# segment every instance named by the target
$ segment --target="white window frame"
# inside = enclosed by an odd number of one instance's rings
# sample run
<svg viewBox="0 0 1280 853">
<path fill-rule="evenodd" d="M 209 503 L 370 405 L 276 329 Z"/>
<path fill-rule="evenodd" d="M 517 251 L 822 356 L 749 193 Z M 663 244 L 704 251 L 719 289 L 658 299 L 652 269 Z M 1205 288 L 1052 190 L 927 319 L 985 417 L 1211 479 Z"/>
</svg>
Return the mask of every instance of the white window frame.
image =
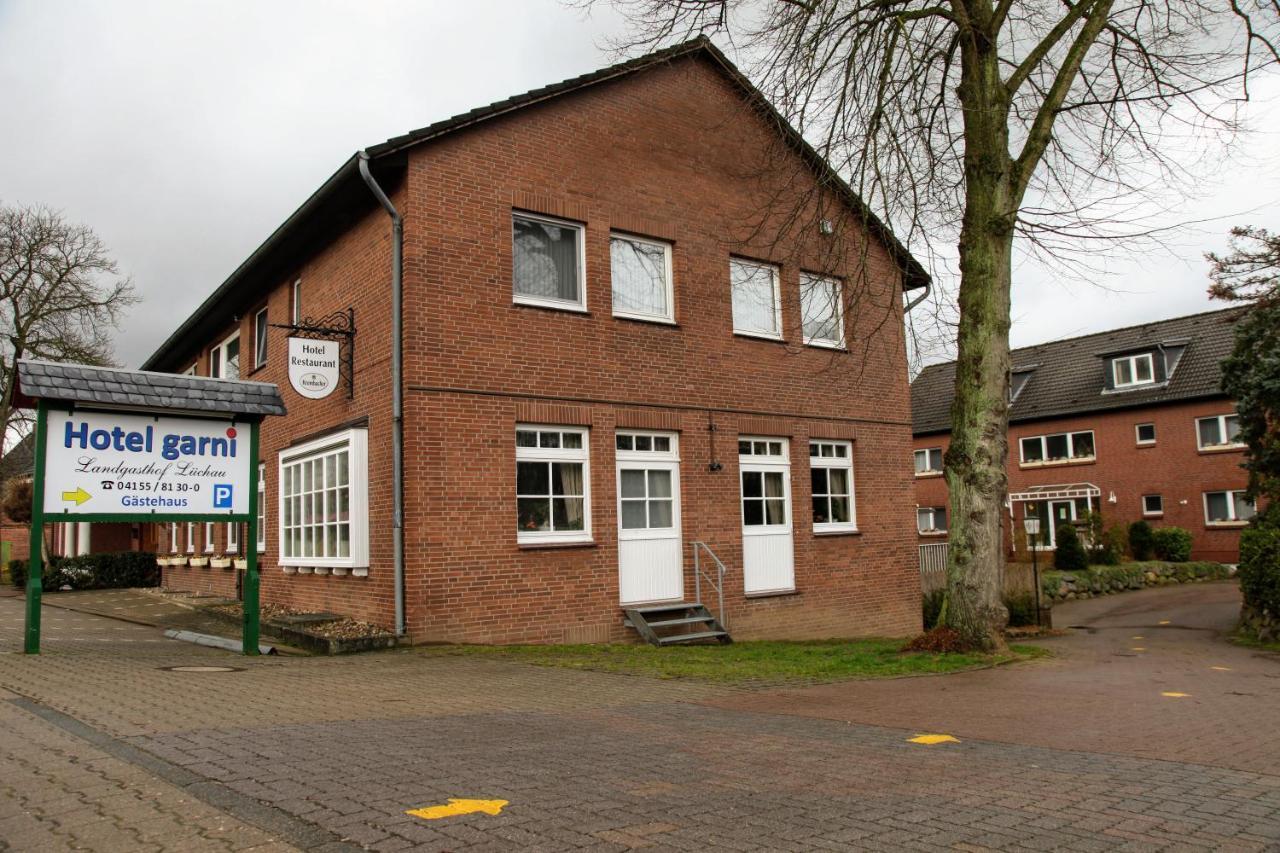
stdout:
<svg viewBox="0 0 1280 853">
<path fill-rule="evenodd" d="M 1240 441 L 1226 441 L 1228 433 L 1226 426 L 1226 419 L 1231 418 L 1237 419 L 1237 437 L 1239 433 L 1238 413 L 1227 413 L 1219 415 L 1200 417 L 1195 419 L 1196 440 L 1198 449 L 1211 451 L 1222 450 L 1232 450 L 1246 447 L 1245 443 Z M 1201 443 L 1200 424 L 1205 421 L 1216 421 L 1220 437 L 1224 440 L 1223 443 L 1206 445 Z"/>
<path fill-rule="evenodd" d="M 293 282 L 291 288 L 291 299 L 292 303 L 291 308 L 292 323 L 295 325 L 301 325 L 303 318 L 302 312 L 301 289 L 302 282 L 300 277 Z"/>
<path fill-rule="evenodd" d="M 211 349 L 209 355 L 209 377 L 226 379 L 227 346 L 234 341 L 238 341 L 241 333 L 237 330 Z M 240 367 L 243 363 L 244 350 L 241 345 L 236 379 L 240 378 L 242 371 Z"/>
<path fill-rule="evenodd" d="M 849 520 L 845 522 L 813 522 L 813 533 L 818 534 L 828 534 L 857 532 L 856 486 L 853 462 L 853 442 L 845 440 L 814 439 L 809 442 L 810 450 L 809 463 L 811 468 L 817 468 L 843 470 L 847 473 L 848 480 Z M 825 456 L 820 453 L 825 447 L 844 449 L 845 456 Z M 814 456 L 812 450 L 819 447 L 820 455 Z M 832 493 L 827 492 L 828 501 Z"/>
<path fill-rule="evenodd" d="M 367 569 L 369 561 L 368 430 L 364 428 L 355 428 L 328 435 L 283 450 L 278 453 L 277 529 L 278 563 L 284 567 Z M 348 453 L 349 525 L 349 554 L 347 558 L 287 556 L 285 518 L 285 468 L 316 456 L 324 456 L 345 445 Z"/>
<path fill-rule="evenodd" d="M 585 258 L 586 228 L 582 223 L 516 210 L 511 212 L 512 260 L 512 295 L 514 304 L 530 305 L 567 311 L 586 313 L 587 303 L 586 263 Z M 516 219 L 539 222 L 563 228 L 572 229 L 576 234 L 577 281 L 579 289 L 577 301 L 548 297 L 532 296 L 518 293 L 515 288 L 515 270 L 514 227 Z"/>
<path fill-rule="evenodd" d="M 733 332 L 737 335 L 772 340 L 783 340 L 781 305 L 780 268 L 775 264 L 738 257 L 730 257 L 729 262 L 730 305 L 733 316 Z M 771 332 L 766 330 L 744 328 L 739 326 L 738 319 L 734 310 L 734 297 L 733 268 L 735 264 L 769 270 L 772 282 L 774 323 L 776 331 Z"/>
<path fill-rule="evenodd" d="M 1236 495 L 1244 495 L 1245 489 L 1222 489 L 1202 493 L 1202 502 L 1206 527 L 1238 527 L 1249 524 L 1249 519 L 1241 519 L 1237 516 L 1236 507 Z M 1224 520 L 1210 520 L 1208 505 L 1209 496 L 1222 494 L 1227 496 L 1227 505 L 1229 518 Z M 1252 503 L 1256 516 L 1256 501 Z"/>
<path fill-rule="evenodd" d="M 940 445 L 937 447 L 924 448 L 913 450 L 913 463 L 915 467 L 915 477 L 921 477 L 936 476 L 943 473 L 942 449 Z M 933 468 L 931 462 L 932 454 L 936 451 L 938 455 L 940 467 Z M 920 468 L 918 462 L 923 453 L 926 464 L 924 469 Z"/>
<path fill-rule="evenodd" d="M 1114 388 L 1121 389 L 1156 384 L 1156 375 L 1154 369 L 1154 359 L 1152 353 L 1141 353 L 1133 355 L 1112 358 L 1112 376 Z M 1146 360 L 1150 379 L 1145 380 L 1138 380 L 1137 363 Z M 1122 363 L 1129 365 L 1130 381 L 1124 383 L 1120 379 L 1120 371 L 1119 367 Z"/>
<path fill-rule="evenodd" d="M 269 328 L 267 323 L 268 315 L 266 306 L 254 313 L 253 327 L 254 339 L 254 370 L 266 366 L 267 346 Z"/>
<path fill-rule="evenodd" d="M 228 522 L 226 525 L 226 544 L 224 550 L 224 555 L 231 555 L 239 552 L 240 522 Z"/>
<path fill-rule="evenodd" d="M 616 484 L 618 501 L 619 538 L 624 539 L 650 539 L 667 531 L 674 531 L 677 536 L 681 528 L 680 512 L 679 449 L 679 434 L 674 432 L 618 428 L 615 433 Z M 671 476 L 671 526 L 665 527 L 623 528 L 622 523 L 622 504 L 624 500 L 643 500 L 647 505 L 656 499 L 648 494 L 647 474 L 652 471 L 668 471 Z M 642 498 L 622 498 L 622 475 L 624 468 L 628 470 L 644 470 L 646 474 L 646 495 Z M 634 448 L 636 438 L 649 438 L 651 449 L 643 450 Z M 667 450 L 652 449 L 653 439 L 667 439 Z M 628 443 L 634 445 L 629 449 L 618 445 Z M 627 443 L 620 439 L 631 439 Z M 646 514 L 651 507 L 646 506 Z"/>
<path fill-rule="evenodd" d="M 213 553 L 215 548 L 215 535 L 216 523 L 212 522 L 205 522 L 203 532 L 204 543 L 203 548 L 204 553 Z"/>
<path fill-rule="evenodd" d="M 1096 435 L 1094 430 L 1087 429 L 1022 437 L 1018 439 L 1020 466 L 1047 466 L 1096 461 L 1097 456 Z M 1067 436 L 1068 456 L 1063 459 L 1047 459 L 1047 440 L 1052 437 Z M 1088 456 L 1074 456 L 1074 436 L 1088 433 L 1093 439 L 1093 453 Z M 1029 460 L 1025 458 L 1024 442 L 1039 440 L 1041 445 L 1041 458 Z"/>
<path fill-rule="evenodd" d="M 638 236 L 624 232 L 610 232 L 610 275 L 611 285 L 610 294 L 613 316 L 636 320 L 669 324 L 674 324 L 673 248 L 670 242 Z M 615 240 L 650 245 L 664 249 L 664 265 L 666 304 L 667 310 L 663 315 L 643 312 L 619 310 L 613 302 L 613 288 L 612 245 Z"/>
<path fill-rule="evenodd" d="M 846 350 L 844 304 L 844 282 L 841 278 L 811 273 L 801 272 L 800 279 L 801 332 L 803 341 L 807 345 L 820 348 Z M 805 310 L 806 288 L 814 286 L 832 286 L 835 291 L 835 301 L 837 338 L 833 339 L 810 337 L 804 330 L 804 325 L 807 315 Z"/>
<path fill-rule="evenodd" d="M 1135 440 L 1137 446 L 1151 446 L 1156 444 L 1158 436 L 1154 422 L 1143 422 L 1135 425 Z M 1148 439 L 1141 438 L 1141 428 L 1145 426 L 1150 426 L 1155 437 Z"/>
<path fill-rule="evenodd" d="M 590 439 L 590 429 L 586 427 L 543 424 L 520 423 L 516 425 L 516 431 L 557 432 L 562 433 L 561 444 L 565 433 L 581 435 L 581 448 L 566 448 L 522 447 L 517 444 L 515 448 L 515 462 L 556 462 L 581 463 L 583 472 L 583 530 L 520 531 L 517 524 L 517 543 L 525 545 L 592 542 Z M 518 489 L 513 495 L 518 502 Z M 516 442 L 514 433 L 511 441 Z"/>
<path fill-rule="evenodd" d="M 1162 516 L 1164 511 L 1162 494 L 1146 494 L 1141 497 L 1142 503 L 1142 513 L 1144 517 L 1153 517 Z M 1147 501 L 1153 498 L 1159 503 L 1158 509 L 1151 509 Z"/>
<path fill-rule="evenodd" d="M 257 552 L 262 553 L 267 550 L 266 511 L 265 463 L 259 462 L 258 467 L 258 480 L 257 484 L 258 500 L 258 522 L 256 535 L 257 539 Z"/>
<path fill-rule="evenodd" d="M 196 522 L 186 522 L 185 537 L 185 550 L 187 554 L 195 554 L 195 537 Z"/>
<path fill-rule="evenodd" d="M 169 554 L 177 554 L 181 552 L 179 544 L 179 525 L 175 522 L 169 522 L 169 529 L 170 543 Z"/>
<path fill-rule="evenodd" d="M 190 367 L 183 371 L 181 375 L 187 375 L 192 376 L 197 375 L 197 364 L 193 363 Z"/>
<path fill-rule="evenodd" d="M 924 536 L 947 536 L 950 531 L 946 528 L 940 529 L 936 528 L 936 521 L 939 510 L 948 522 L 946 507 L 924 506 L 917 506 L 916 510 L 917 518 L 917 530 L 919 535 Z M 921 513 L 927 513 L 931 519 L 929 528 L 922 528 L 920 525 Z"/>
</svg>

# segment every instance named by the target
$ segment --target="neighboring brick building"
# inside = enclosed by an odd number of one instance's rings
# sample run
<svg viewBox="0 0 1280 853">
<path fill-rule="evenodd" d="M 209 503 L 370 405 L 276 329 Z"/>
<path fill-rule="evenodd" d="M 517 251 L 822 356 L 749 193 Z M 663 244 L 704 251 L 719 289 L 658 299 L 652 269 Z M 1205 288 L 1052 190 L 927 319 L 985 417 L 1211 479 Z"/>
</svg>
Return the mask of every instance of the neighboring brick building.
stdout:
<svg viewBox="0 0 1280 853">
<path fill-rule="evenodd" d="M 903 636 L 920 628 L 919 584 L 910 518 L 899 509 L 911 496 L 909 392 L 901 317 L 904 291 L 926 286 L 928 276 L 875 217 L 708 41 L 700 40 L 483 108 L 369 148 L 369 167 L 404 218 L 404 601 L 407 632 L 416 641 L 519 642 L 605 641 L 627 638 L 621 603 L 693 599 L 693 541 L 705 542 L 726 564 L 726 609 L 735 637 Z M 390 626 L 394 619 L 391 398 L 391 228 L 351 158 L 150 357 L 146 369 L 231 375 L 280 384 L 290 413 L 263 424 L 263 601 L 335 611 Z M 354 308 L 354 394 L 307 400 L 288 385 L 283 322 L 306 324 Z M 198 555 L 234 550 L 222 525 L 184 525 L 160 531 L 161 549 Z M 166 569 L 168 586 L 231 593 L 237 573 L 192 566 Z"/>
<path fill-rule="evenodd" d="M 1009 439 L 1009 520 L 1005 540 L 1026 560 L 1023 519 L 1034 514 L 1042 520 L 1038 548 L 1051 550 L 1055 528 L 1061 522 L 1078 520 L 1090 509 L 1100 511 L 1108 525 L 1145 519 L 1154 526 L 1179 526 L 1193 533 L 1193 557 L 1233 563 L 1238 559 L 1239 531 L 1255 511 L 1242 495 L 1247 482 L 1234 405 L 1221 391 L 1220 362 L 1231 352 L 1237 308 L 1141 325 L 1014 350 Z M 941 460 L 947 449 L 951 403 L 954 393 L 954 362 L 927 367 L 912 385 L 916 482 L 917 524 L 921 543 L 945 540 L 949 513 Z"/>
</svg>

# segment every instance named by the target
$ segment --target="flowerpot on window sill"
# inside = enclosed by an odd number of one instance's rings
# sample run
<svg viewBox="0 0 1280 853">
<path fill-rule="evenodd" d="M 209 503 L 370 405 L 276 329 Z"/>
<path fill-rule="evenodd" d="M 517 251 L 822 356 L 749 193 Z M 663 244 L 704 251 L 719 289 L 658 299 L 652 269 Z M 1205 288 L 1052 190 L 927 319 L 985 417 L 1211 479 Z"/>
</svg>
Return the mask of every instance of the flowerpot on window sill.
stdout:
<svg viewBox="0 0 1280 853">
<path fill-rule="evenodd" d="M 356 568 L 352 570 L 352 575 L 355 577 L 359 577 L 363 578 L 368 576 L 369 572 L 368 568 Z"/>
<path fill-rule="evenodd" d="M 205 557 L 193 557 L 188 561 L 192 567 L 196 567 L 207 568 L 209 565 L 209 558 Z"/>
<path fill-rule="evenodd" d="M 314 575 L 328 575 L 331 570 L 327 567 L 314 567 Z"/>
<path fill-rule="evenodd" d="M 306 575 L 308 574 L 312 574 L 314 570 L 313 567 L 297 567 L 297 573 Z"/>
<path fill-rule="evenodd" d="M 293 575 L 297 573 L 297 568 L 290 566 L 285 566 L 281 568 L 284 574 Z"/>
<path fill-rule="evenodd" d="M 222 557 L 215 557 L 210 559 L 210 568 L 227 569 L 231 568 L 231 562 L 230 558 Z"/>
<path fill-rule="evenodd" d="M 237 558 L 232 561 L 233 563 L 233 567 L 238 570 L 243 570 L 247 569 L 247 558 Z"/>
<path fill-rule="evenodd" d="M 331 571 L 334 576 L 345 576 L 349 573 L 348 569 L 340 567 L 334 567 Z"/>
</svg>

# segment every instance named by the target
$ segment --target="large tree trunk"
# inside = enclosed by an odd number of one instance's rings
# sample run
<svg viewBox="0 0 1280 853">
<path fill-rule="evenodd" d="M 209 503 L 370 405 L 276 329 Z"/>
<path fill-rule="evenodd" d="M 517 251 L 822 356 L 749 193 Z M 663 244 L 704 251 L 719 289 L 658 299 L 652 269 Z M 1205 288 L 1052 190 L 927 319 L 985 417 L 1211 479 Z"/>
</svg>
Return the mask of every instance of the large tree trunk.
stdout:
<svg viewBox="0 0 1280 853">
<path fill-rule="evenodd" d="M 961 100 L 965 107 L 966 143 L 965 159 L 966 203 L 959 247 L 960 270 L 958 347 L 951 438 L 945 466 L 951 510 L 947 597 L 941 621 L 979 649 L 1003 649 L 1007 611 L 1003 603 L 1004 554 L 1002 528 L 1004 498 L 1007 492 L 1007 446 L 1011 259 L 1016 203 L 1012 197 L 1013 164 L 1008 150 L 1007 103 L 994 45 L 976 39 L 962 47 Z"/>
</svg>

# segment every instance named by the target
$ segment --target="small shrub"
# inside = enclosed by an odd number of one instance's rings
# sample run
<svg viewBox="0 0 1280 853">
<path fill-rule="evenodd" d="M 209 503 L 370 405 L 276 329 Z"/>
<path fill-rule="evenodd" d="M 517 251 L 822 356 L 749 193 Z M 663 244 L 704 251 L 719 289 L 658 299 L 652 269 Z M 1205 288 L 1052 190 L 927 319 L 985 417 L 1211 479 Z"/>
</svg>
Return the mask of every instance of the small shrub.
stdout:
<svg viewBox="0 0 1280 853">
<path fill-rule="evenodd" d="M 68 558 L 55 558 L 46 563 L 42 579 L 44 590 L 55 590 L 67 585 L 75 589 L 100 589 L 157 586 L 160 576 L 153 552 L 119 552 L 92 554 Z M 23 561 L 11 561 L 10 566 L 11 582 L 18 587 L 26 586 L 27 563 Z"/>
<path fill-rule="evenodd" d="M 930 630 L 911 640 L 901 651 L 907 652 L 960 653 L 972 651 L 972 647 L 964 641 L 958 633 L 951 628 L 941 627 Z"/>
<path fill-rule="evenodd" d="M 1153 531 L 1150 525 L 1144 520 L 1134 521 L 1129 527 L 1128 536 L 1128 545 L 1130 553 L 1135 561 L 1146 561 L 1151 559 L 1154 553 L 1154 546 Z"/>
<path fill-rule="evenodd" d="M 42 589 L 47 590 L 55 590 L 70 582 L 68 578 L 61 570 L 61 561 L 56 558 L 45 563 L 42 576 Z M 10 580 L 15 587 L 24 588 L 27 580 L 29 563 L 25 560 L 12 560 L 9 565 Z"/>
<path fill-rule="evenodd" d="M 1061 571 L 1083 571 L 1087 569 L 1088 563 L 1086 552 L 1073 525 L 1063 524 L 1057 528 L 1054 559 L 1054 567 Z"/>
<path fill-rule="evenodd" d="M 1280 615 L 1280 528 L 1267 526 L 1247 528 L 1241 532 L 1238 574 L 1244 603 L 1258 614 L 1265 612 L 1273 616 Z"/>
<path fill-rule="evenodd" d="M 1182 528 L 1176 527 L 1162 527 L 1153 531 L 1153 549 L 1157 559 L 1173 562 L 1185 562 L 1190 559 L 1192 544 L 1192 536 L 1190 532 Z"/>
<path fill-rule="evenodd" d="M 940 589 L 924 594 L 922 603 L 923 614 L 923 625 L 926 631 L 936 627 L 944 598 L 945 590 Z"/>
<path fill-rule="evenodd" d="M 1005 597 L 1004 603 L 1009 613 L 1008 625 L 1015 627 L 1034 625 L 1037 623 L 1036 615 L 1035 598 L 1033 594 Z"/>
<path fill-rule="evenodd" d="M 1126 528 L 1120 525 L 1114 525 L 1100 532 L 1094 540 L 1089 550 L 1089 560 L 1092 565 L 1115 566 L 1120 564 L 1128 546 L 1128 538 Z"/>
</svg>

